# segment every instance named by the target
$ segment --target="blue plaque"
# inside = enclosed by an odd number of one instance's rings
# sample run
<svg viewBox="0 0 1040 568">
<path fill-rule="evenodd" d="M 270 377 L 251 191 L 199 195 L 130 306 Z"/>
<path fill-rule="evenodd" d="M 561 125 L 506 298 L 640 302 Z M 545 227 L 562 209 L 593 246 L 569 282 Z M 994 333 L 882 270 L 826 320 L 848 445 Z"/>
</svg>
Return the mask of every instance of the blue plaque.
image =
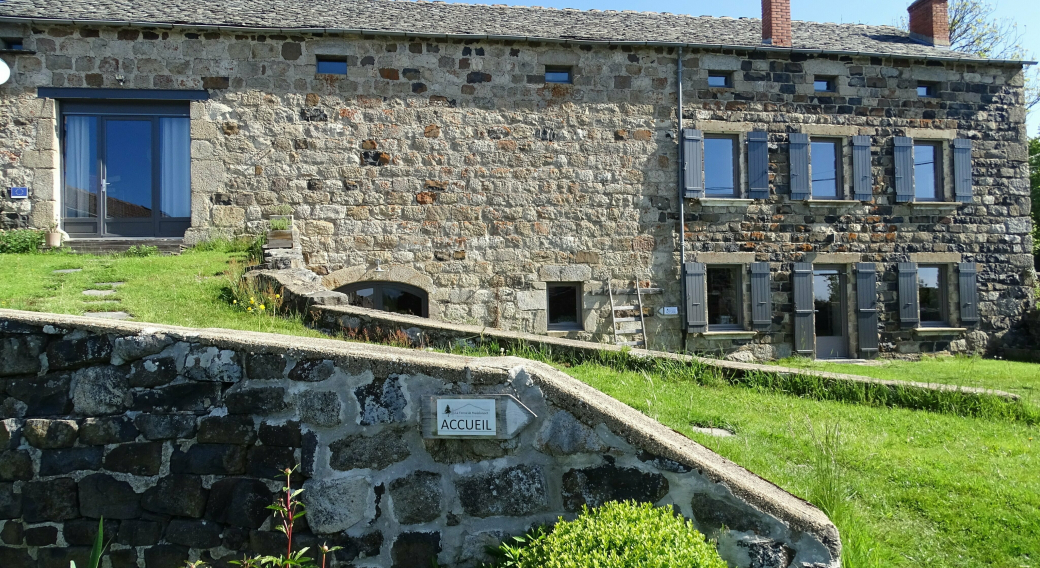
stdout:
<svg viewBox="0 0 1040 568">
<path fill-rule="evenodd" d="M 27 187 L 10 187 L 10 199 L 27 199 L 29 195 Z"/>
</svg>

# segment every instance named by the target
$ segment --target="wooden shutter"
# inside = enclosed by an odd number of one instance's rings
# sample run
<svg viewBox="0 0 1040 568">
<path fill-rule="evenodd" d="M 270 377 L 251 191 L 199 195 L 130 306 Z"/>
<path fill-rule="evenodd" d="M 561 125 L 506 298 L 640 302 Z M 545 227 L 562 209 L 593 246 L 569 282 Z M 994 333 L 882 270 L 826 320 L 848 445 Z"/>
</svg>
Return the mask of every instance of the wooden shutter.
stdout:
<svg viewBox="0 0 1040 568">
<path fill-rule="evenodd" d="M 878 353 L 879 345 L 877 303 L 877 278 L 876 265 L 872 263 L 857 263 L 856 268 L 856 294 L 857 330 L 859 341 L 859 349 L 861 357 L 872 355 Z"/>
<path fill-rule="evenodd" d="M 686 315 L 688 332 L 705 332 L 707 327 L 706 290 L 706 267 L 704 263 L 688 262 L 685 265 L 686 291 Z"/>
<path fill-rule="evenodd" d="M 794 320 L 794 344 L 796 352 L 810 355 L 814 354 L 814 308 L 812 284 L 813 280 L 812 263 L 795 263 L 792 278 L 795 311 Z"/>
<path fill-rule="evenodd" d="M 912 262 L 898 263 L 898 288 L 899 316 L 902 327 L 916 327 L 919 322 L 919 313 L 917 279 L 917 264 Z"/>
<path fill-rule="evenodd" d="M 912 202 L 914 197 L 914 171 L 913 142 L 911 138 L 905 137 L 894 137 L 894 155 L 896 198 L 896 202 Z"/>
<path fill-rule="evenodd" d="M 854 199 L 861 201 L 870 201 L 873 196 L 873 185 L 871 163 L 871 140 L 870 136 L 855 136 L 852 138 L 853 154 L 853 183 Z"/>
<path fill-rule="evenodd" d="M 960 296 L 960 319 L 962 324 L 973 324 L 978 323 L 979 319 L 978 306 L 977 273 L 976 264 L 972 262 L 958 263 L 959 298 Z"/>
<path fill-rule="evenodd" d="M 793 200 L 805 200 L 809 198 L 811 192 L 809 162 L 809 138 L 808 134 L 792 133 L 789 137 L 791 192 Z"/>
<path fill-rule="evenodd" d="M 770 275 L 770 264 L 766 262 L 756 262 L 750 264 L 751 276 L 752 322 L 754 327 L 770 327 L 772 317 Z"/>
<path fill-rule="evenodd" d="M 956 201 L 964 203 L 972 203 L 972 141 L 967 139 L 954 139 L 953 146 L 954 184 Z"/>
<path fill-rule="evenodd" d="M 704 197 L 703 133 L 699 130 L 693 129 L 683 129 L 683 154 L 684 166 L 683 193 L 685 198 L 699 198 Z"/>
<path fill-rule="evenodd" d="M 749 198 L 754 199 L 769 199 L 769 167 L 768 144 L 768 133 L 761 131 L 752 131 L 747 134 L 749 184 Z"/>
</svg>

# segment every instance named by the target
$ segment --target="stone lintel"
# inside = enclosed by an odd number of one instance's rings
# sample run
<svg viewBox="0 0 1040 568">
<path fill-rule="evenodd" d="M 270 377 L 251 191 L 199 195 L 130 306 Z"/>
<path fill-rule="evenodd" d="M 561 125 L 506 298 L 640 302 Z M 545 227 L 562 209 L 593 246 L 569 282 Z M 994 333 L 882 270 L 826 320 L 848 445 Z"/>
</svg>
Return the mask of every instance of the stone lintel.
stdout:
<svg viewBox="0 0 1040 568">
<path fill-rule="evenodd" d="M 806 261 L 818 265 L 830 264 L 837 265 L 852 264 L 861 262 L 863 254 L 857 253 L 816 253 L 815 255 L 811 254 L 806 254 Z"/>
<path fill-rule="evenodd" d="M 754 199 L 731 198 L 699 198 L 695 200 L 703 207 L 746 207 L 754 202 Z"/>
<path fill-rule="evenodd" d="M 967 328 L 959 327 L 918 327 L 913 330 L 916 335 L 960 335 L 967 332 Z"/>
<path fill-rule="evenodd" d="M 850 126 L 823 124 L 803 124 L 798 126 L 799 132 L 813 136 L 841 136 L 845 137 L 858 135 L 862 133 L 867 134 L 874 134 L 876 129 L 870 128 L 866 128 L 862 129 L 857 126 Z"/>
<path fill-rule="evenodd" d="M 962 257 L 961 253 L 921 252 L 923 253 L 911 253 L 909 256 L 911 262 L 922 264 L 937 264 L 958 263 L 962 261 Z"/>
<path fill-rule="evenodd" d="M 755 253 L 751 252 L 699 252 L 692 254 L 694 261 L 706 264 L 749 264 L 755 261 Z"/>
</svg>

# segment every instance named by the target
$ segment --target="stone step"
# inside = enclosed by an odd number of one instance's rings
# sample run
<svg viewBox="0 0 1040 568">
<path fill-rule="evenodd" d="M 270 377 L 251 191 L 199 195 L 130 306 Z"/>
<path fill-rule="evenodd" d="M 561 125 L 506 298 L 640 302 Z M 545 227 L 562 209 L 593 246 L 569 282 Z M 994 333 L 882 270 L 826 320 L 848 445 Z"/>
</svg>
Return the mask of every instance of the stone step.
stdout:
<svg viewBox="0 0 1040 568">
<path fill-rule="evenodd" d="M 126 252 L 132 246 L 142 247 L 147 246 L 156 246 L 161 254 L 180 254 L 184 247 L 182 238 L 135 238 L 133 239 L 71 239 L 65 242 L 65 246 L 69 247 L 73 252 L 81 254 L 110 254 Z"/>
</svg>

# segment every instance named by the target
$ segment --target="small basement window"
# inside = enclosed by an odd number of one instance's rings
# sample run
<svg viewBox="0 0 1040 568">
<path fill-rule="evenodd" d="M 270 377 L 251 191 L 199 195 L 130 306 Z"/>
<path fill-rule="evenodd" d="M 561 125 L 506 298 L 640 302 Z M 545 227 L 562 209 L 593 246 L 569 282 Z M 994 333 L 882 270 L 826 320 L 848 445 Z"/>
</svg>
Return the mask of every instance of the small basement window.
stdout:
<svg viewBox="0 0 1040 568">
<path fill-rule="evenodd" d="M 818 76 L 814 78 L 814 90 L 818 92 L 836 92 L 836 77 L 822 77 Z"/>
<path fill-rule="evenodd" d="M 922 83 L 918 83 L 917 89 L 917 93 L 918 97 L 928 98 L 937 97 L 937 85 L 934 83 Z"/>
<path fill-rule="evenodd" d="M 581 293 L 582 287 L 580 283 L 547 283 L 547 330 L 579 330 L 583 329 L 581 321 Z"/>
<path fill-rule="evenodd" d="M 347 61 L 344 59 L 318 56 L 316 74 L 347 75 Z"/>
<path fill-rule="evenodd" d="M 742 266 L 708 266 L 706 273 L 707 297 L 707 306 L 709 330 L 742 330 L 742 308 L 741 295 L 742 285 L 741 280 Z"/>
<path fill-rule="evenodd" d="M 920 317 L 920 326 L 925 327 L 943 327 L 947 325 L 947 320 L 945 307 L 946 303 L 945 288 L 945 274 L 942 266 L 920 266 L 917 273 Z"/>
<path fill-rule="evenodd" d="M 572 68 L 568 66 L 551 66 L 547 65 L 545 68 L 545 83 L 563 83 L 568 84 L 573 82 L 572 73 Z"/>
<path fill-rule="evenodd" d="M 380 281 L 366 281 L 348 285 L 335 290 L 347 295 L 349 305 L 402 314 L 428 317 L 428 294 L 420 288 L 408 284 Z"/>
<path fill-rule="evenodd" d="M 732 74 L 727 72 L 719 72 L 713 71 L 708 74 L 708 87 L 728 88 L 732 88 Z"/>
<path fill-rule="evenodd" d="M 0 38 L 0 44 L 2 44 L 2 48 L 8 50 L 23 50 L 24 48 L 23 38 Z"/>
</svg>

